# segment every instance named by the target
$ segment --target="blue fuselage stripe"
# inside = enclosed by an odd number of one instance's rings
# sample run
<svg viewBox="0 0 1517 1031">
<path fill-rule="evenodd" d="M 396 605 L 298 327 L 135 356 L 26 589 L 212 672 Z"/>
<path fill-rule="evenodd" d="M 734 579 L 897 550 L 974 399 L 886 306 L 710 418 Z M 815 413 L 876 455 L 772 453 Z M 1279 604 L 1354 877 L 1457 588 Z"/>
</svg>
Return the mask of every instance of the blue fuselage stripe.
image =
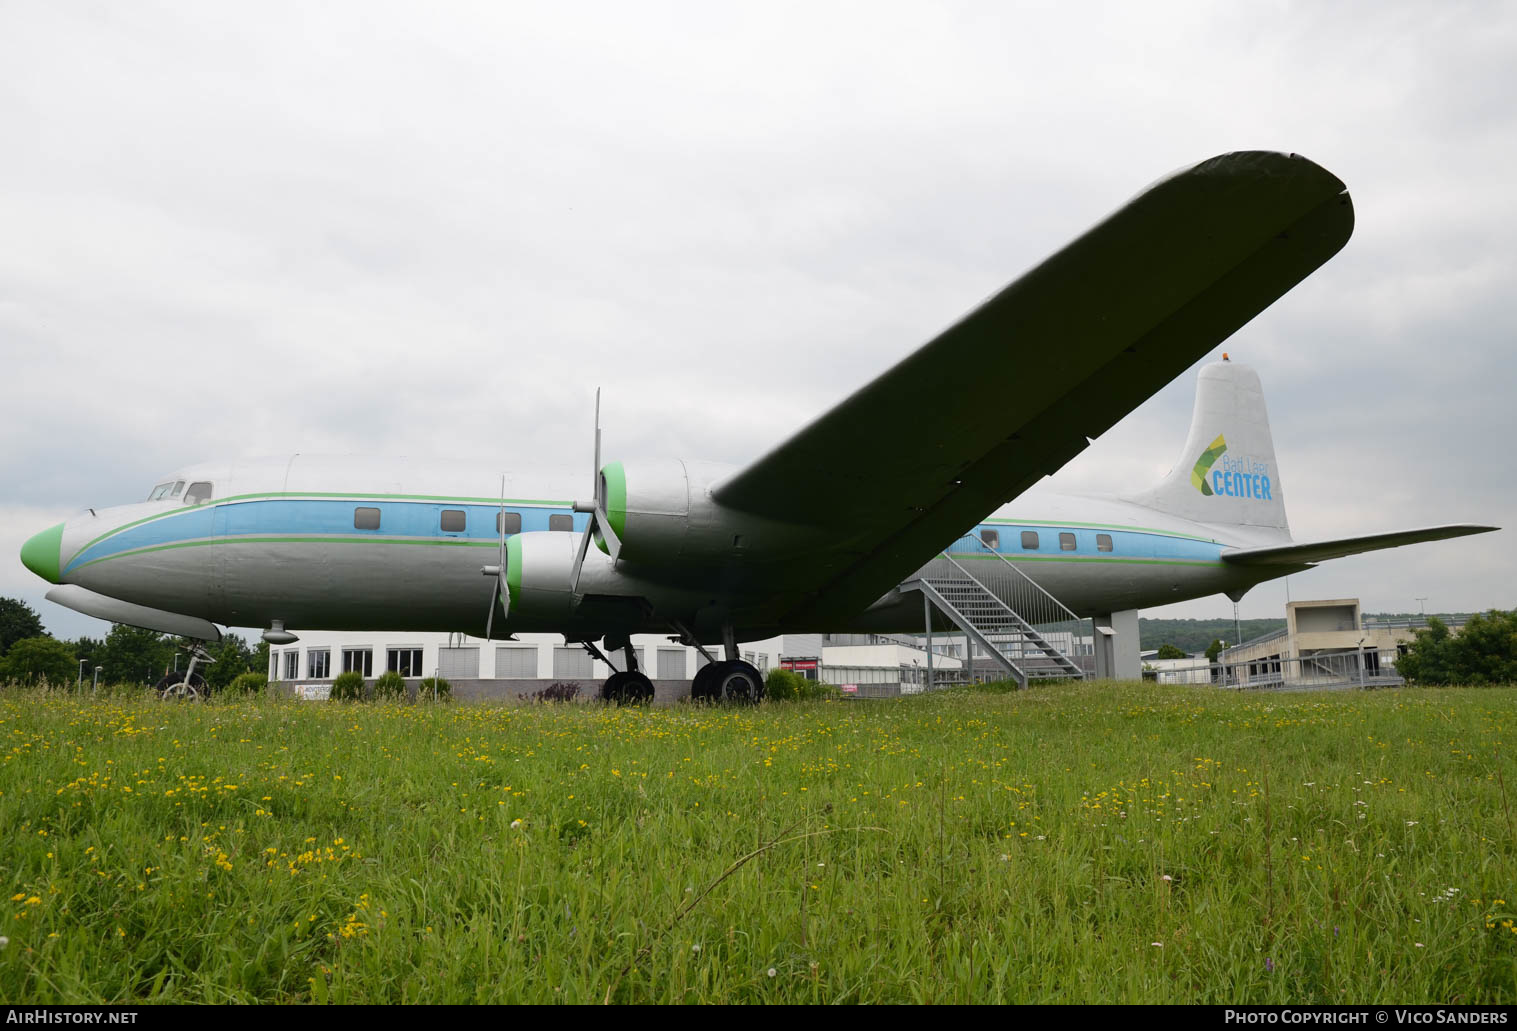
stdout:
<svg viewBox="0 0 1517 1031">
<path fill-rule="evenodd" d="M 442 502 L 305 498 L 270 498 L 200 505 L 129 527 L 87 547 L 68 562 L 65 573 L 81 565 L 139 549 L 162 547 L 188 541 L 286 535 L 353 538 L 368 535 L 386 539 L 495 541 L 497 505 Z M 1032 558 L 1142 559 L 1161 561 L 1218 561 L 1223 544 L 1151 532 L 1110 529 L 1066 528 L 998 522 L 975 527 L 973 533 L 992 532 L 999 534 L 997 552 L 1007 559 Z M 572 516 L 574 532 L 582 532 L 589 517 L 566 508 L 508 506 L 505 511 L 521 516 L 521 532 L 548 531 L 551 516 Z M 380 508 L 381 522 L 377 530 L 354 529 L 355 508 Z M 445 533 L 440 529 L 443 511 L 464 511 L 467 527 L 460 533 Z M 950 554 L 984 553 L 985 547 L 962 543 L 950 547 Z M 1076 545 L 1072 551 L 1060 548 L 1060 533 L 1074 533 Z M 1022 548 L 1022 532 L 1037 533 L 1038 548 Z M 1111 536 L 1112 551 L 1100 551 L 1097 535 Z"/>
<path fill-rule="evenodd" d="M 259 499 L 196 507 L 130 527 L 92 545 L 71 559 L 63 572 L 94 561 L 143 548 L 161 547 L 192 540 L 280 535 L 351 537 L 369 535 L 379 538 L 452 539 L 498 541 L 496 522 L 499 505 L 381 500 L 370 501 L 307 499 Z M 513 507 L 508 504 L 505 511 L 521 516 L 521 532 L 548 531 L 550 516 L 572 516 L 574 531 L 582 532 L 589 517 L 566 508 Z M 378 530 L 355 529 L 355 508 L 380 508 L 381 520 Z M 441 513 L 445 511 L 465 511 L 466 529 L 458 534 L 441 531 Z"/>
</svg>

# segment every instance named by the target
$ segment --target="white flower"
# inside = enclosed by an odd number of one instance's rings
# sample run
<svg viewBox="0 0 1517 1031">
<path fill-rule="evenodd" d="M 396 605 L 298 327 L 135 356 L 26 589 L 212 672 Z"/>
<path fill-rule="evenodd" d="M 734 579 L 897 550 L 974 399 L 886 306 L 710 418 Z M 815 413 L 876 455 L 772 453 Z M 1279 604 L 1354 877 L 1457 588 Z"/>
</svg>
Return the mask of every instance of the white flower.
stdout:
<svg viewBox="0 0 1517 1031">
<path fill-rule="evenodd" d="M 699 953 L 703 947 L 699 944 L 693 944 L 691 947 L 691 951 L 694 953 Z"/>
<path fill-rule="evenodd" d="M 524 822 L 520 819 L 515 819 L 510 823 L 510 828 L 514 830 L 518 830 L 522 828 Z"/>
<path fill-rule="evenodd" d="M 769 978 L 773 978 L 777 976 L 777 972 L 776 968 L 772 967 L 767 969 L 767 975 Z"/>
<path fill-rule="evenodd" d="M 1423 948 L 1425 947 L 1423 943 L 1417 942 L 1413 944 L 1418 948 Z"/>
<path fill-rule="evenodd" d="M 1163 948 L 1163 943 L 1158 941 L 1154 941 L 1156 942 L 1151 942 L 1151 946 Z"/>
<path fill-rule="evenodd" d="M 8 946 L 9 942 L 9 938 L 4 936 L 0 936 L 0 949 L 3 949 Z"/>
<path fill-rule="evenodd" d="M 1161 875 L 1161 880 L 1167 882 L 1171 882 L 1173 879 L 1171 875 Z"/>
</svg>

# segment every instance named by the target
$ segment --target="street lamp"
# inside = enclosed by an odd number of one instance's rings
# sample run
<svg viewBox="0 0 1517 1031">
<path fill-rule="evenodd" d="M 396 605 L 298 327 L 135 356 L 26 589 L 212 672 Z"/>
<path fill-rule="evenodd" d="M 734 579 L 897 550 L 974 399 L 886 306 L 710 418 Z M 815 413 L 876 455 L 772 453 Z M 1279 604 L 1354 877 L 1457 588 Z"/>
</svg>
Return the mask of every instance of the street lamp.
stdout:
<svg viewBox="0 0 1517 1031">
<path fill-rule="evenodd" d="M 1415 598 L 1419 603 L 1419 609 L 1423 618 L 1425 619 L 1425 601 L 1427 600 L 1427 596 L 1424 596 Z"/>
<path fill-rule="evenodd" d="M 76 682 L 76 690 L 82 690 L 82 678 L 85 667 L 88 661 L 87 659 L 79 659 L 79 669 L 78 678 Z"/>
<path fill-rule="evenodd" d="M 94 667 L 94 677 L 92 685 L 92 692 L 98 692 L 98 683 L 100 675 L 104 667 L 98 665 Z"/>
</svg>

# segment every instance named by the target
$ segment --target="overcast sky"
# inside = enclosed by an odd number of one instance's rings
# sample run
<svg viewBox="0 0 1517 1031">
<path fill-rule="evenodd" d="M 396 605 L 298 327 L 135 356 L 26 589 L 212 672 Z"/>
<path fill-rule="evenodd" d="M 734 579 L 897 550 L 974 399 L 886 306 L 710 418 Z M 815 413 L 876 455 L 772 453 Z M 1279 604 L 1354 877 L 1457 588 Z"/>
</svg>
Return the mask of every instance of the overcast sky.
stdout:
<svg viewBox="0 0 1517 1031">
<path fill-rule="evenodd" d="M 1454 521 L 1516 523 L 1517 356 L 1514 352 L 1517 5 L 1440 3 L 749 4 L 26 3 L 0 6 L 0 351 L 7 388 L 0 429 L 0 595 L 24 597 L 57 635 L 101 634 L 106 626 L 53 605 L 16 556 L 23 539 L 84 507 L 140 500 L 157 476 L 193 460 L 295 451 L 436 454 L 516 469 L 574 469 L 589 488 L 592 392 L 603 385 L 607 458 L 686 457 L 745 464 L 1165 173 L 1219 152 L 1258 148 L 1301 152 L 1342 177 L 1354 196 L 1358 226 L 1346 249 L 1225 345 L 1263 377 L 1293 531 L 1303 540 Z M 1517 529 L 1335 562 L 1290 580 L 1292 598 L 1360 596 L 1367 611 L 1514 607 Z M 1192 370 L 1120 423 L 1054 480 L 1063 491 L 1140 489 L 1169 469 L 1185 439 L 1195 382 Z M 1286 590 L 1276 582 L 1245 598 L 1244 616 L 1279 616 Z M 1231 614 L 1221 596 L 1145 613 L 1190 616 Z"/>
</svg>

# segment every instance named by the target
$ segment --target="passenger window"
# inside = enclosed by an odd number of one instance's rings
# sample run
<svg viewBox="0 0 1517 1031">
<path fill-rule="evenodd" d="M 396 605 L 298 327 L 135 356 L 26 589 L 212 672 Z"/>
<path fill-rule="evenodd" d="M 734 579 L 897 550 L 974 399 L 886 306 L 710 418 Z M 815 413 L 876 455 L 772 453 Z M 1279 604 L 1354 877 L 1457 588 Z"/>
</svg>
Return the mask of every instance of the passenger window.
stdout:
<svg viewBox="0 0 1517 1031">
<path fill-rule="evenodd" d="M 185 504 L 199 504 L 211 499 L 212 493 L 212 486 L 210 482 L 199 481 L 191 483 L 185 494 Z"/>
<path fill-rule="evenodd" d="M 1098 551 L 1103 552 L 1113 552 L 1113 542 L 1112 537 L 1108 534 L 1097 534 L 1097 543 Z"/>
<path fill-rule="evenodd" d="M 441 514 L 441 531 L 451 533 L 460 533 L 465 531 L 466 523 L 466 515 L 464 511 L 458 510 L 444 510 Z"/>
<path fill-rule="evenodd" d="M 371 507 L 357 507 L 354 514 L 354 529 L 377 530 L 380 526 L 380 509 Z"/>
<path fill-rule="evenodd" d="M 1024 550 L 1035 550 L 1039 549 L 1039 534 L 1035 531 L 1023 531 L 1021 534 L 1021 545 Z"/>
<path fill-rule="evenodd" d="M 549 531 L 573 531 L 573 520 L 571 515 L 563 514 L 550 515 L 549 526 Z"/>
<path fill-rule="evenodd" d="M 1076 541 L 1074 533 L 1062 532 L 1059 535 L 1060 548 L 1064 551 L 1072 551 L 1076 550 Z"/>
<path fill-rule="evenodd" d="M 516 534 L 521 532 L 522 520 L 519 512 L 496 512 L 496 533 Z"/>
<path fill-rule="evenodd" d="M 997 550 L 999 547 L 999 534 L 997 530 L 987 529 L 981 529 L 980 534 L 981 540 L 986 547 L 992 550 Z"/>
</svg>

